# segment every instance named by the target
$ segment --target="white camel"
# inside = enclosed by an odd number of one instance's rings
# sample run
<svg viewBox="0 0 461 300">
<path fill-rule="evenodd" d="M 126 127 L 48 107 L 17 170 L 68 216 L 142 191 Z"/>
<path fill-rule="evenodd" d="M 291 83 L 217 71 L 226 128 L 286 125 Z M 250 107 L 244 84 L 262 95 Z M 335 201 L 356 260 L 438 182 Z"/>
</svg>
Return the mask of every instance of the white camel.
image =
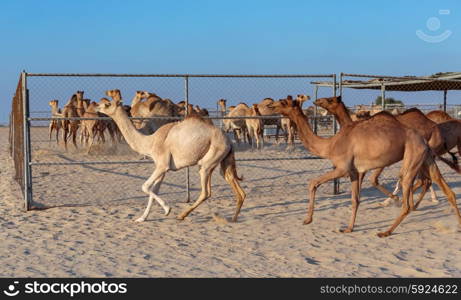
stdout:
<svg viewBox="0 0 461 300">
<path fill-rule="evenodd" d="M 171 170 L 175 171 L 190 166 L 199 165 L 199 172 L 201 180 L 201 192 L 195 203 L 180 214 L 177 218 L 182 220 L 205 200 L 211 196 L 211 176 L 214 169 L 220 164 L 223 176 L 230 185 L 237 199 L 236 210 L 232 220 L 236 221 L 246 195 L 238 183 L 242 179 L 237 176 L 233 147 L 229 139 L 220 129 L 206 122 L 200 117 L 193 114 L 187 117 L 183 121 L 165 124 L 154 133 L 150 135 L 146 135 L 138 131 L 130 120 L 121 102 L 121 95 L 119 90 L 109 90 L 105 94 L 113 99 L 111 101 L 103 97 L 98 104 L 98 110 L 112 118 L 118 126 L 122 134 L 129 145 L 134 151 L 152 158 L 155 164 L 155 170 L 142 187 L 143 192 L 149 195 L 147 207 L 141 217 L 135 220 L 140 223 L 148 217 L 154 199 L 163 207 L 166 216 L 170 213 L 170 208 L 158 195 L 161 184 L 167 171 Z"/>
</svg>

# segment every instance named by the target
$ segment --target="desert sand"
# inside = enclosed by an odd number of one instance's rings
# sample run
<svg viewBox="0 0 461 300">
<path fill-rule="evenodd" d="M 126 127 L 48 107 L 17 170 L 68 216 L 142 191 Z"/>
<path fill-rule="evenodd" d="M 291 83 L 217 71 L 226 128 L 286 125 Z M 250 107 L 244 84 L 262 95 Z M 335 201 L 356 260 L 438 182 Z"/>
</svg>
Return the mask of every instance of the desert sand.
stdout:
<svg viewBox="0 0 461 300">
<path fill-rule="evenodd" d="M 13 168 L 8 152 L 8 128 L 0 128 L 0 241 L 0 277 L 33 277 L 461 277 L 461 236 L 460 227 L 445 198 L 437 189 L 440 203 L 431 203 L 429 193 L 418 210 L 411 213 L 389 238 L 380 239 L 375 234 L 389 227 L 401 208 L 395 206 L 381 207 L 384 196 L 366 182 L 363 191 L 354 233 L 342 234 L 337 230 L 347 224 L 351 211 L 349 188 L 346 178 L 342 180 L 341 194 L 333 196 L 331 183 L 318 192 L 313 224 L 302 225 L 307 207 L 307 184 L 309 179 L 327 171 L 331 166 L 327 160 L 264 161 L 237 161 L 238 174 L 245 176 L 242 186 L 247 196 L 237 223 L 229 222 L 236 204 L 230 189 L 216 170 L 213 175 L 212 197 L 196 210 L 183 222 L 175 219 L 185 206 L 184 172 L 168 173 L 159 195 L 172 206 L 171 215 L 163 216 L 161 207 L 155 203 L 146 223 L 135 223 L 134 219 L 142 214 L 148 199 L 141 191 L 142 182 L 152 173 L 153 164 L 37 166 L 33 168 L 34 196 L 35 205 L 49 209 L 24 212 L 22 196 L 19 188 L 12 178 Z M 94 154 L 70 148 L 68 152 L 47 141 L 46 129 L 40 129 L 42 134 L 33 134 L 33 162 L 62 162 L 85 160 L 138 160 L 139 156 L 122 144 L 116 149 L 97 146 Z M 261 157 L 304 156 L 310 155 L 299 145 L 288 154 L 283 145 L 271 145 L 261 152 L 239 149 L 236 154 L 237 160 Z M 438 163 L 458 198 L 461 198 L 460 177 Z M 192 200 L 198 196 L 196 168 L 191 168 Z M 383 181 L 388 188 L 392 188 L 398 166 L 390 171 Z"/>
</svg>

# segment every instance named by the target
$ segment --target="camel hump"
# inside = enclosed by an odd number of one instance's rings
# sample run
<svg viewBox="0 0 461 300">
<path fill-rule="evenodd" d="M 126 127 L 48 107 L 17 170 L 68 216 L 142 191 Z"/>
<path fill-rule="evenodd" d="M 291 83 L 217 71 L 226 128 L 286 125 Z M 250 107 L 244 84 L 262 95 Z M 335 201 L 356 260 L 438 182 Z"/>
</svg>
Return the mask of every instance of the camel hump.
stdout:
<svg viewBox="0 0 461 300">
<path fill-rule="evenodd" d="M 192 114 L 188 114 L 184 119 L 185 120 L 196 120 L 204 123 L 206 124 L 210 124 L 203 118 L 202 117 L 202 116 L 196 113 L 190 113 Z"/>
<path fill-rule="evenodd" d="M 422 111 L 415 107 L 413 108 L 411 108 L 406 110 L 402 113 L 400 114 L 403 115 L 411 113 L 417 113 L 423 115 L 425 114 L 421 112 Z"/>
<path fill-rule="evenodd" d="M 378 119 L 382 118 L 389 119 L 389 118 L 397 121 L 397 120 L 394 115 L 387 111 L 381 111 L 371 116 L 370 120 Z"/>
</svg>

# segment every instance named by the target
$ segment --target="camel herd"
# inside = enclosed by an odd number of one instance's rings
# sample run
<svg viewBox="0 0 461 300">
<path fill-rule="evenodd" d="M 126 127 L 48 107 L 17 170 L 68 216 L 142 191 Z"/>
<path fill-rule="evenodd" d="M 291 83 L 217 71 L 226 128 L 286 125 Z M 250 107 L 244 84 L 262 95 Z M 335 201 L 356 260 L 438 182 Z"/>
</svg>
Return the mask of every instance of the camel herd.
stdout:
<svg viewBox="0 0 461 300">
<path fill-rule="evenodd" d="M 89 99 L 84 99 L 84 91 L 77 91 L 60 110 L 58 100 L 51 100 L 49 104 L 51 108 L 52 119 L 49 125 L 49 136 L 50 141 L 54 130 L 56 134 L 56 142 L 59 143 L 59 132 L 62 131 L 62 141 L 66 150 L 69 138 L 77 149 L 77 140 L 79 134 L 81 144 L 88 147 L 88 154 L 95 140 L 105 142 L 105 131 L 110 135 L 113 145 L 123 140 L 123 136 L 113 120 L 101 119 L 94 119 L 108 116 L 96 110 L 97 103 L 93 102 Z M 184 100 L 176 104 L 169 99 L 163 99 L 153 93 L 142 91 L 137 91 L 134 96 L 130 105 L 124 105 L 123 107 L 129 116 L 133 118 L 134 125 L 137 129 L 146 134 L 152 133 L 165 124 L 173 121 L 185 115 L 186 106 Z M 208 116 L 208 111 L 197 106 L 189 105 L 189 113 L 204 116 Z M 165 119 L 157 118 L 153 119 L 152 117 L 165 117 Z"/>
<path fill-rule="evenodd" d="M 312 129 L 308 115 L 301 105 L 310 98 L 306 95 L 288 96 L 277 101 L 267 98 L 251 105 L 241 103 L 234 107 L 227 108 L 225 98 L 218 101 L 222 116 L 228 116 L 223 120 L 224 131 L 217 127 L 207 118 L 208 112 L 200 107 L 186 106 L 184 102 L 176 104 L 168 99 L 163 99 L 154 94 L 138 91 L 132 101 L 131 106 L 123 105 L 121 92 L 117 90 L 108 90 L 105 95 L 111 99 L 103 98 L 97 103 L 84 99 L 82 90 L 75 93 L 61 111 L 56 100 L 50 101 L 53 116 L 71 117 L 78 116 L 107 116 L 111 119 L 95 120 L 52 120 L 50 124 L 50 137 L 53 130 L 63 130 L 64 143 L 70 136 L 75 145 L 76 133 L 80 127 L 82 141 L 89 140 L 90 145 L 96 138 L 103 139 L 104 131 L 108 131 L 113 141 L 123 138 L 133 150 L 152 159 L 155 165 L 154 172 L 142 186 L 142 191 L 149 196 L 146 210 L 136 221 L 141 222 L 148 218 L 154 199 L 163 209 L 166 216 L 170 213 L 170 207 L 159 197 L 159 189 L 166 173 L 195 165 L 199 166 L 201 192 L 197 200 L 176 218 L 182 220 L 211 195 L 211 174 L 219 164 L 222 174 L 233 190 L 237 201 L 236 209 L 232 220 L 236 221 L 246 196 L 239 183 L 242 179 L 238 176 L 234 154 L 234 146 L 225 131 L 233 132 L 237 142 L 253 139 L 255 147 L 260 148 L 264 144 L 263 125 L 276 125 L 288 133 L 288 140 L 292 142 L 296 133 L 306 149 L 313 154 L 330 160 L 335 168 L 309 182 L 309 202 L 304 225 L 312 222 L 317 188 L 325 182 L 342 177 L 350 177 L 352 212 L 348 227 L 341 232 L 353 232 L 359 204 L 362 182 L 367 171 L 373 171 L 370 180 L 375 187 L 389 197 L 383 204 L 388 205 L 390 200 L 398 201 L 397 190 L 402 189 L 401 212 L 388 230 L 378 233 L 379 237 L 389 236 L 410 212 L 417 209 L 427 190 L 431 189 L 433 202 L 437 200 L 431 184 L 436 183 L 448 199 L 461 225 L 461 216 L 456 201 L 455 195 L 441 174 L 435 160 L 440 160 L 460 174 L 457 157 L 450 150 L 456 147 L 461 154 L 461 121 L 452 118 L 442 111 L 432 111 L 426 115 L 416 108 L 394 114 L 384 111 L 374 114 L 369 112 L 351 113 L 343 103 L 340 96 L 317 99 L 313 104 L 335 116 L 341 127 L 338 133 L 328 138 L 318 136 Z M 383 169 L 402 160 L 397 188 L 392 193 L 380 185 L 378 179 Z M 187 117 L 180 121 L 161 119 L 131 119 L 130 117 L 146 118 L 152 116 L 183 116 L 188 109 Z M 413 202 L 413 194 L 418 187 L 422 189 L 417 202 Z M 441 156 L 447 153 L 451 155 L 450 160 Z M 280 115 L 286 117 L 281 119 L 274 117 Z"/>
</svg>

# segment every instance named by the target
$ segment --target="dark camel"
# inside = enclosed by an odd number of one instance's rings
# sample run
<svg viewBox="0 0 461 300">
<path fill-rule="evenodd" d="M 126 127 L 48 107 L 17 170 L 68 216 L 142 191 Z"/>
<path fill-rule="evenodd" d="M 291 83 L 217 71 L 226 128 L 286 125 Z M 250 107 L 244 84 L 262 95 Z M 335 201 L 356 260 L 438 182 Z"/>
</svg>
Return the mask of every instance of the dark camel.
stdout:
<svg viewBox="0 0 461 300">
<path fill-rule="evenodd" d="M 309 188 L 309 201 L 308 212 L 304 224 L 312 223 L 316 190 L 322 184 L 332 179 L 349 176 L 352 184 L 352 214 L 348 227 L 341 232 L 353 232 L 360 196 L 362 174 L 367 171 L 388 166 L 403 159 L 403 163 L 400 174 L 403 196 L 401 213 L 387 231 L 378 233 L 379 238 L 389 236 L 401 222 L 410 212 L 409 201 L 413 194 L 411 192 L 414 179 L 423 165 L 432 180 L 438 184 L 447 196 L 456 213 L 459 222 L 461 225 L 461 216 L 457 207 L 455 195 L 446 183 L 433 159 L 431 151 L 424 139 L 414 130 L 402 125 L 396 118 L 389 113 L 385 112 L 378 113 L 368 120 L 352 123 L 343 127 L 336 135 L 330 138 L 323 138 L 318 136 L 313 132 L 308 120 L 302 111 L 297 101 L 289 98 L 274 102 L 271 106 L 275 112 L 280 113 L 295 122 L 298 129 L 299 137 L 306 149 L 316 155 L 331 160 L 334 169 L 317 178 L 310 181 Z"/>
<path fill-rule="evenodd" d="M 401 114 L 396 116 L 397 120 L 404 125 L 410 128 L 415 129 L 417 133 L 424 137 L 431 149 L 439 156 L 447 153 L 447 141 L 449 132 L 430 120 L 418 109 L 414 108 L 408 110 Z M 322 98 L 316 100 L 315 104 L 327 110 L 336 117 L 341 126 L 345 126 L 353 122 L 347 109 L 342 101 L 340 96 L 336 97 Z M 385 206 L 391 199 L 398 200 L 398 197 L 394 195 L 398 192 L 399 183 L 398 182 L 396 188 L 392 194 L 386 189 L 380 185 L 378 179 L 384 168 L 380 168 L 373 172 L 370 179 L 372 185 L 391 198 L 389 198 L 384 201 Z M 433 202 L 437 202 L 435 193 L 427 178 L 420 174 L 421 179 L 415 187 L 416 188 L 423 186 L 423 190 L 416 205 L 410 204 L 411 208 L 415 209 L 419 204 L 426 192 L 428 187 L 431 187 L 432 198 Z M 458 171 L 457 161 L 456 157 L 452 155 L 454 162 L 451 162 L 443 158 L 440 158 L 452 168 Z"/>
</svg>

